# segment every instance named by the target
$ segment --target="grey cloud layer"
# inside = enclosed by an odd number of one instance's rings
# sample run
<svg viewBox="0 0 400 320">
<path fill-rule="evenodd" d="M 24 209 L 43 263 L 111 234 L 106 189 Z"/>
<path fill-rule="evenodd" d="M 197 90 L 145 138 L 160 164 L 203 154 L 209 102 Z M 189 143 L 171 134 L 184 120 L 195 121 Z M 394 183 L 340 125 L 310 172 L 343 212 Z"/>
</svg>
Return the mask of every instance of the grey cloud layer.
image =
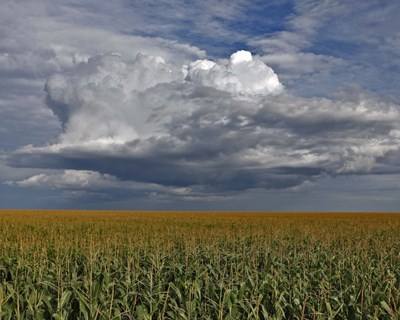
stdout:
<svg viewBox="0 0 400 320">
<path fill-rule="evenodd" d="M 137 183 L 153 184 L 165 188 L 184 188 L 184 196 L 195 194 L 223 194 L 251 188 L 282 189 L 296 186 L 325 174 L 360 174 L 396 170 L 392 158 L 400 147 L 399 106 L 379 101 L 361 94 L 356 97 L 345 96 L 336 100 L 321 98 L 302 98 L 285 93 L 275 73 L 259 59 L 241 51 L 229 60 L 212 61 L 201 60 L 188 64 L 171 64 L 161 58 L 142 55 L 130 60 L 115 54 L 96 56 L 68 71 L 51 77 L 47 83 L 48 105 L 60 119 L 64 128 L 56 143 L 42 147 L 27 146 L 14 153 L 8 160 L 13 166 L 81 170 L 97 174 L 104 178 Z M 38 177 L 25 180 L 25 184 L 33 181 L 54 182 L 54 176 L 50 179 Z"/>
</svg>

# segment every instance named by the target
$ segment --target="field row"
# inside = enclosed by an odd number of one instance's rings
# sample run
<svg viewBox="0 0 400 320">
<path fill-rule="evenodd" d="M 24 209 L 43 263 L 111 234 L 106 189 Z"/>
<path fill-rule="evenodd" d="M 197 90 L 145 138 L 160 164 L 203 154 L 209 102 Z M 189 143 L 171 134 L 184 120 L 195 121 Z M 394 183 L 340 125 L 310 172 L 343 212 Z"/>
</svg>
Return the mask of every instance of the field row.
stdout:
<svg viewBox="0 0 400 320">
<path fill-rule="evenodd" d="M 384 214 L 239 214 L 90 212 L 0 212 L 0 319 L 396 319 L 400 318 L 400 216 Z"/>
</svg>

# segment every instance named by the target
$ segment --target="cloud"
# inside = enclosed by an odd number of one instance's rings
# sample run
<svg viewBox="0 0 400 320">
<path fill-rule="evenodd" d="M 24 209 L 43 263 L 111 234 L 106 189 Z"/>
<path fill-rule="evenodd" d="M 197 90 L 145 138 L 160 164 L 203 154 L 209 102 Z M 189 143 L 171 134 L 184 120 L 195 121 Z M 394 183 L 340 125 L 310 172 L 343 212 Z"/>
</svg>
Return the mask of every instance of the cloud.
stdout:
<svg viewBox="0 0 400 320">
<path fill-rule="evenodd" d="M 301 189 L 311 181 L 319 188 L 320 177 L 343 175 L 347 177 L 328 181 L 353 181 L 371 173 L 374 181 L 399 172 L 399 83 L 399 4 L 395 1 L 382 2 L 378 0 L 351 2 L 339 0 L 220 1 L 212 0 L 190 3 L 181 0 L 133 2 L 123 0 L 109 1 L 47 0 L 24 2 L 4 0 L 0 17 L 0 154 L 7 154 L 7 165 L 0 159 L 0 184 L 3 207 L 7 196 L 20 206 L 21 200 L 45 207 L 51 197 L 66 197 L 59 189 L 85 196 L 86 203 L 88 193 L 107 196 L 107 200 L 117 197 L 135 198 L 135 203 L 153 193 L 181 199 L 223 197 L 230 195 L 231 208 L 255 204 L 251 197 L 241 201 L 240 195 L 258 192 L 261 210 L 268 203 L 290 203 L 293 195 L 275 200 L 275 195 Z M 370 91 L 379 95 L 346 93 L 336 97 L 336 92 L 346 86 L 359 88 L 360 92 Z M 226 54 L 240 47 L 251 48 L 258 55 L 240 52 L 231 58 Z M 71 183 L 73 177 L 87 178 L 88 184 Z M 265 194 L 273 195 L 266 201 Z"/>
<path fill-rule="evenodd" d="M 115 181 L 115 178 L 109 175 L 105 174 L 100 174 L 96 172 L 81 170 L 82 171 L 70 170 L 66 170 L 62 173 L 52 174 L 47 174 L 43 173 L 32 176 L 26 179 L 15 182 L 16 185 L 23 187 L 43 187 L 60 188 L 67 189 L 74 188 L 81 189 L 89 187 L 109 186 L 111 184 Z"/>
<path fill-rule="evenodd" d="M 293 4 L 293 12 L 286 17 L 283 28 L 276 31 L 250 37 L 247 42 L 249 46 L 262 55 L 262 60 L 271 66 L 280 75 L 280 79 L 291 92 L 305 96 L 329 96 L 334 89 L 348 84 L 357 85 L 368 91 L 378 92 L 387 98 L 390 94 L 398 100 L 399 82 L 392 80 L 397 78 L 399 61 L 399 48 L 396 43 L 400 23 L 397 17 L 400 12 L 400 7 L 396 1 L 388 1 L 384 3 L 375 0 L 351 2 L 339 0 L 320 1 L 316 0 L 295 0 Z"/>
<path fill-rule="evenodd" d="M 258 59 L 253 59 L 249 52 L 237 52 L 228 63 L 218 63 L 207 60 L 199 60 L 189 65 L 172 65 L 160 57 L 155 57 L 139 54 L 132 60 L 125 60 L 118 54 L 108 54 L 90 58 L 87 63 L 82 63 L 69 72 L 52 76 L 47 82 L 46 87 L 48 105 L 59 118 L 65 130 L 59 139 L 62 144 L 78 144 L 94 142 L 102 144 L 115 143 L 121 144 L 143 137 L 166 134 L 163 126 L 175 112 L 182 112 L 170 99 L 182 99 L 177 96 L 160 99 L 161 94 L 179 93 L 177 87 L 184 89 L 203 88 L 206 92 L 212 89 L 227 95 L 266 95 L 280 92 L 282 87 L 275 73 L 266 65 Z M 188 106 L 184 112 L 189 112 L 195 105 Z M 157 108 L 166 111 L 155 112 Z M 185 98 L 182 102 L 187 103 Z"/>
<path fill-rule="evenodd" d="M 193 45 L 179 41 L 179 39 L 163 38 L 159 32 L 155 32 L 154 28 L 162 26 L 162 22 L 155 20 L 151 32 L 145 32 L 146 27 L 137 10 L 124 1 L 103 2 L 89 1 L 82 3 L 74 0 L 60 1 L 51 1 L 47 0 L 22 2 L 10 0 L 4 0 L 0 12 L 0 127 L 2 139 L 0 139 L 0 150 L 13 150 L 29 143 L 40 145 L 55 138 L 61 129 L 57 120 L 44 103 L 45 93 L 43 89 L 45 82 L 50 75 L 65 72 L 82 62 L 87 62 L 89 58 L 106 52 L 118 51 L 128 58 L 134 58 L 140 52 L 163 57 L 163 59 L 176 61 L 180 63 L 204 57 L 206 52 Z"/>
<path fill-rule="evenodd" d="M 94 198 L 106 198 L 110 199 L 117 198 L 121 199 L 126 198 L 131 198 L 132 196 L 151 197 L 155 199 L 161 200 L 166 197 L 178 197 L 181 199 L 193 199 L 202 198 L 202 194 L 185 187 L 167 187 L 152 183 L 146 183 L 120 180 L 113 176 L 108 174 L 102 174 L 94 171 L 86 170 L 53 170 L 53 172 L 41 173 L 19 180 L 15 179 L 6 181 L 5 184 L 11 186 L 16 186 L 24 188 L 32 188 L 45 190 L 48 189 L 62 190 L 66 192 L 66 195 L 76 197 L 84 197 L 88 195 Z"/>
<path fill-rule="evenodd" d="M 283 87 L 277 76 L 271 68 L 258 59 L 253 59 L 251 53 L 247 51 L 241 50 L 231 55 L 228 65 L 221 65 L 209 60 L 198 60 L 190 64 L 188 70 L 188 79 L 200 85 L 205 86 L 212 87 L 219 90 L 229 92 L 233 94 L 276 94 L 281 92 Z"/>
<path fill-rule="evenodd" d="M 169 83 L 183 78 L 183 72 L 172 65 L 166 64 L 162 57 L 153 57 L 140 54 L 131 62 L 124 61 L 120 55 L 110 54 L 90 58 L 87 63 L 83 63 L 67 74 L 57 74 L 48 80 L 46 87 L 48 105 L 59 118 L 66 130 L 60 138 L 65 143 L 73 143 L 97 141 L 109 141 L 122 143 L 137 138 L 140 131 L 143 135 L 147 128 L 143 127 L 150 110 L 141 104 L 141 93 L 147 89 L 162 83 Z"/>
<path fill-rule="evenodd" d="M 277 31 L 266 36 L 256 37 L 249 40 L 249 44 L 259 47 L 266 53 L 270 54 L 279 53 L 292 53 L 299 52 L 311 46 L 315 37 L 318 35 L 318 29 L 329 21 L 347 12 L 349 8 L 344 1 L 338 0 L 329 0 L 325 1 L 311 0 L 297 0 L 294 5 L 294 13 L 290 15 L 286 21 L 286 30 Z"/>
<path fill-rule="evenodd" d="M 284 91 L 275 72 L 258 58 L 242 51 L 233 55 L 227 60 L 200 60 L 187 64 L 172 64 L 159 57 L 141 55 L 129 60 L 118 54 L 107 54 L 94 57 L 70 70 L 50 77 L 46 86 L 48 105 L 61 121 L 64 129 L 56 142 L 43 147 L 25 146 L 9 157 L 8 163 L 18 167 L 36 167 L 69 170 L 66 174 L 79 182 L 78 177 L 84 177 L 83 181 L 94 179 L 120 184 L 139 183 L 162 187 L 164 191 L 177 188 L 186 192 L 185 196 L 192 194 L 228 194 L 252 188 L 277 189 L 293 188 L 324 175 L 342 175 L 387 172 L 396 166 L 389 163 L 390 155 L 399 151 L 400 141 L 399 113 L 397 105 L 381 101 L 365 94 L 347 95 L 334 99 L 298 97 Z M 37 182 L 50 184 L 53 178 L 38 175 L 18 183 L 26 184 Z M 66 177 L 60 176 L 65 183 Z"/>
<path fill-rule="evenodd" d="M 322 52 L 315 48 L 315 43 L 320 35 L 319 30 L 331 21 L 334 21 L 349 11 L 346 4 L 342 1 L 338 0 L 319 1 L 311 0 L 298 0 L 294 2 L 294 12 L 285 19 L 284 29 L 251 38 L 247 41 L 248 45 L 258 51 L 262 57 L 262 60 L 272 66 L 279 74 L 284 84 L 293 92 L 305 96 L 320 95 L 329 96 L 331 88 L 338 84 L 330 85 L 329 81 L 332 81 L 333 73 L 338 70 L 344 70 L 349 67 L 345 60 L 330 53 Z"/>
</svg>

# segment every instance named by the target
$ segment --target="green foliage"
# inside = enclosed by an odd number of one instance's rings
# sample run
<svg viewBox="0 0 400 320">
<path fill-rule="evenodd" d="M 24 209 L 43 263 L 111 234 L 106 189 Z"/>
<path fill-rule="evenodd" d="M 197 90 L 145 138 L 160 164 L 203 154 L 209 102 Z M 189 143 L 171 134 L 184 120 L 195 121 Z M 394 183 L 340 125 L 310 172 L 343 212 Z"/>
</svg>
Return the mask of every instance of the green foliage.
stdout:
<svg viewBox="0 0 400 320">
<path fill-rule="evenodd" d="M 2 214 L 0 220 L 0 319 L 144 319 L 277 319 L 400 319 L 400 291 L 400 217 L 381 215 L 337 215 L 333 216 L 313 215 L 247 215 L 155 214 L 70 214 L 66 213 L 28 214 Z"/>
</svg>

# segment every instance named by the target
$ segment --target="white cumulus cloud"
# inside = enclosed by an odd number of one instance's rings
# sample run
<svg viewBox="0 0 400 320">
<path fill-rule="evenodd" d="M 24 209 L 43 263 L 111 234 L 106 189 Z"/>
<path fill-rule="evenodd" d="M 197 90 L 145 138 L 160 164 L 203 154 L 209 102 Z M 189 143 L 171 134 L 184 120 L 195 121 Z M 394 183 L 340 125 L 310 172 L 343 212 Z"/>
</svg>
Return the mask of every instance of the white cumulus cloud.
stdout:
<svg viewBox="0 0 400 320">
<path fill-rule="evenodd" d="M 227 64 L 218 64 L 209 60 L 197 60 L 189 65 L 188 74 L 188 78 L 192 81 L 201 85 L 208 86 L 235 94 L 276 94 L 281 92 L 283 87 L 274 71 L 268 66 L 260 60 L 253 58 L 251 53 L 247 51 L 242 50 L 232 54 Z"/>
<path fill-rule="evenodd" d="M 139 54 L 133 60 L 125 59 L 119 54 L 108 54 L 94 57 L 85 62 L 78 64 L 73 70 L 50 77 L 46 85 L 49 106 L 60 119 L 65 129 L 60 138 L 60 142 L 65 144 L 106 143 L 123 143 L 145 136 L 154 135 L 162 129 L 158 123 L 149 120 L 156 106 L 161 107 L 168 104 L 166 119 L 160 119 L 163 123 L 171 116 L 171 112 L 181 112 L 169 101 L 156 101 L 150 99 L 152 90 L 163 91 L 155 87 L 159 85 L 204 86 L 235 95 L 240 94 L 252 95 L 254 94 L 265 95 L 281 93 L 282 87 L 277 76 L 272 69 L 258 59 L 253 59 L 250 52 L 240 51 L 231 56 L 229 63 L 215 62 L 208 60 L 199 60 L 189 65 L 176 65 L 166 62 L 162 57 L 155 57 Z"/>
</svg>

